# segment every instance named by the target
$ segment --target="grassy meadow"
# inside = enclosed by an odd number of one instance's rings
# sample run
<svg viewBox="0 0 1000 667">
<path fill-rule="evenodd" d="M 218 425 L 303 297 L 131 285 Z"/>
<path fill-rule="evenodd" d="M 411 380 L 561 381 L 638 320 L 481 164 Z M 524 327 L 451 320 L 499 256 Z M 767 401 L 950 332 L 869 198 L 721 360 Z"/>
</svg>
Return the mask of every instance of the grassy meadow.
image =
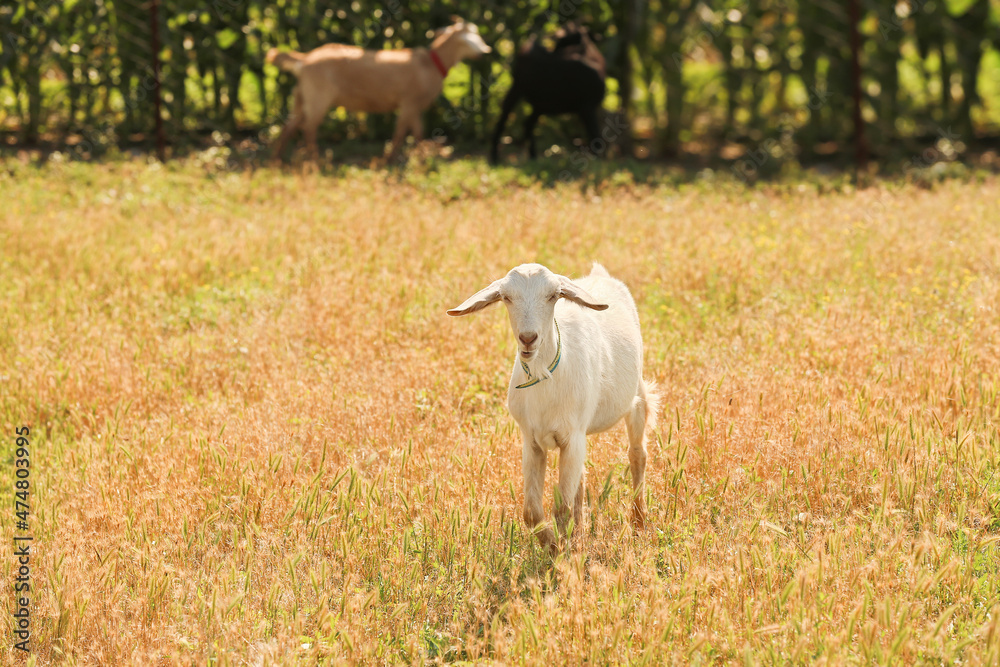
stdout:
<svg viewBox="0 0 1000 667">
<path fill-rule="evenodd" d="M 722 177 L 644 183 L 606 163 L 584 178 L 550 185 L 514 166 L 491 170 L 480 159 L 413 161 L 406 171 L 343 166 L 320 173 L 270 169 L 229 171 L 192 158 L 161 165 L 141 159 L 91 164 L 52 161 L 41 168 L 9 159 L 0 172 L 0 413 L 4 544 L 23 533 L 32 535 L 32 664 L 639 664 L 997 664 L 1000 651 L 1000 178 L 988 175 L 918 184 L 885 180 L 859 192 L 837 180 L 806 176 L 750 189 Z M 531 260 L 576 277 L 598 260 L 633 289 L 645 332 L 645 375 L 658 381 L 664 399 L 647 466 L 648 525 L 634 535 L 630 523 L 625 425 L 589 440 L 585 520 L 573 550 L 554 559 L 542 552 L 521 522 L 520 440 L 504 401 L 515 348 L 502 307 L 457 320 L 444 312 L 515 265 Z M 12 495 L 15 427 L 31 427 L 31 528 L 15 532 Z M 5 585 L 0 662 L 14 664 L 13 592 Z M 1 564 L 9 583 L 17 567 L 9 548 Z M 555 458 L 550 456 L 546 510 L 551 511 Z"/>
</svg>

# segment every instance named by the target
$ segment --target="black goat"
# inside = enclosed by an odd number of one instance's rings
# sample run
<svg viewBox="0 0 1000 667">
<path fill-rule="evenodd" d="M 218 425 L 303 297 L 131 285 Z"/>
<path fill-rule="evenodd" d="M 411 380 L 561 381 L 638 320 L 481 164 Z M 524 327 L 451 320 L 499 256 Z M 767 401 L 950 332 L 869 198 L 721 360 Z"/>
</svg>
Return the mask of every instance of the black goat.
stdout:
<svg viewBox="0 0 1000 667">
<path fill-rule="evenodd" d="M 531 105 L 532 111 L 525 121 L 524 131 L 529 147 L 529 154 L 532 159 L 537 157 L 534 136 L 535 125 L 541 115 L 577 114 L 583 122 L 590 142 L 599 137 L 597 114 L 605 94 L 605 61 L 585 31 L 573 29 L 562 34 L 551 51 L 538 44 L 534 39 L 530 40 L 514 58 L 512 69 L 513 83 L 502 104 L 501 114 L 492 138 L 490 160 L 495 165 L 498 160 L 498 148 L 508 117 L 518 103 L 523 99 Z"/>
</svg>

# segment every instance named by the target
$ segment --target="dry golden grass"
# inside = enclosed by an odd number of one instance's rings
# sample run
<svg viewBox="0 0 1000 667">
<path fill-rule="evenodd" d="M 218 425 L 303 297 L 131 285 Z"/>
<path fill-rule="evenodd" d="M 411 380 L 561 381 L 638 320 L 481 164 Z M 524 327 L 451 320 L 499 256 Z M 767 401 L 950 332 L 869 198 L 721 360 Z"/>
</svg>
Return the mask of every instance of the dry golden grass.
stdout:
<svg viewBox="0 0 1000 667">
<path fill-rule="evenodd" d="M 456 160 L 435 171 L 397 175 L 346 168 L 336 177 L 269 171 L 225 175 L 188 164 L 55 164 L 38 171 L 10 164 L 0 179 L 0 412 L 5 480 L 13 480 L 13 429 L 32 427 L 33 646 L 38 664 L 254 664 L 482 662 L 510 664 L 816 663 L 993 663 L 1000 661 L 1000 181 L 944 182 L 929 190 L 902 185 L 820 193 L 811 181 L 766 191 L 707 185 L 597 187 L 525 185 L 519 173 Z M 517 263 L 536 260 L 569 275 L 583 275 L 597 259 L 631 286 L 639 305 L 647 348 L 646 375 L 659 381 L 665 400 L 647 471 L 649 527 L 637 536 L 630 531 L 625 426 L 590 440 L 585 534 L 573 553 L 550 560 L 521 525 L 519 438 L 503 402 L 514 346 L 501 309 L 454 321 L 443 311 Z M 3 663 L 14 661 L 10 594 L 3 596 Z M 1 535 L 8 545 L 15 530 L 8 510 Z"/>
</svg>

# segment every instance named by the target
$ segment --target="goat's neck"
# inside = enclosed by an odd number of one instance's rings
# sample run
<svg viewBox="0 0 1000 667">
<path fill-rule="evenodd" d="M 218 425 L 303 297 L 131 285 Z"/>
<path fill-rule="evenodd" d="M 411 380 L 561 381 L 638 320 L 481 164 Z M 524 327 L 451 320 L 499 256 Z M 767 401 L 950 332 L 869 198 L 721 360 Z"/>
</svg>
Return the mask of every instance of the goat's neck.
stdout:
<svg viewBox="0 0 1000 667">
<path fill-rule="evenodd" d="M 550 326 L 549 331 L 541 343 L 537 354 L 529 365 L 531 379 L 548 377 L 548 369 L 559 351 L 557 331 L 554 322 Z M 565 356 L 565 341 L 563 341 L 562 351 L 562 355 Z M 520 356 L 518 352 L 518 365 L 520 368 Z M 558 369 L 553 374 L 558 373 Z"/>
<path fill-rule="evenodd" d="M 460 62 L 462 59 L 459 54 L 459 46 L 458 39 L 453 37 L 431 50 L 436 51 L 445 69 L 449 70 Z"/>
</svg>

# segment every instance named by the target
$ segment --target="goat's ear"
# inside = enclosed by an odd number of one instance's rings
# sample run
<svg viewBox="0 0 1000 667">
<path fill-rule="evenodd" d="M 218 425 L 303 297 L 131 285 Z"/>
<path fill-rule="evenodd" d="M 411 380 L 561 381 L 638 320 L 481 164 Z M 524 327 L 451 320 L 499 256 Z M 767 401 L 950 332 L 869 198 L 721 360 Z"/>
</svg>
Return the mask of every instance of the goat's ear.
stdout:
<svg viewBox="0 0 1000 667">
<path fill-rule="evenodd" d="M 608 304 L 601 303 L 585 290 L 575 283 L 567 278 L 563 278 L 560 285 L 560 297 L 568 299 L 584 307 L 590 308 L 594 310 L 601 311 L 608 309 Z"/>
<path fill-rule="evenodd" d="M 497 280 L 487 287 L 474 294 L 457 307 L 447 311 L 447 314 L 453 316 L 460 316 L 469 314 L 480 310 L 500 300 L 501 296 L 500 287 L 503 281 Z"/>
</svg>

